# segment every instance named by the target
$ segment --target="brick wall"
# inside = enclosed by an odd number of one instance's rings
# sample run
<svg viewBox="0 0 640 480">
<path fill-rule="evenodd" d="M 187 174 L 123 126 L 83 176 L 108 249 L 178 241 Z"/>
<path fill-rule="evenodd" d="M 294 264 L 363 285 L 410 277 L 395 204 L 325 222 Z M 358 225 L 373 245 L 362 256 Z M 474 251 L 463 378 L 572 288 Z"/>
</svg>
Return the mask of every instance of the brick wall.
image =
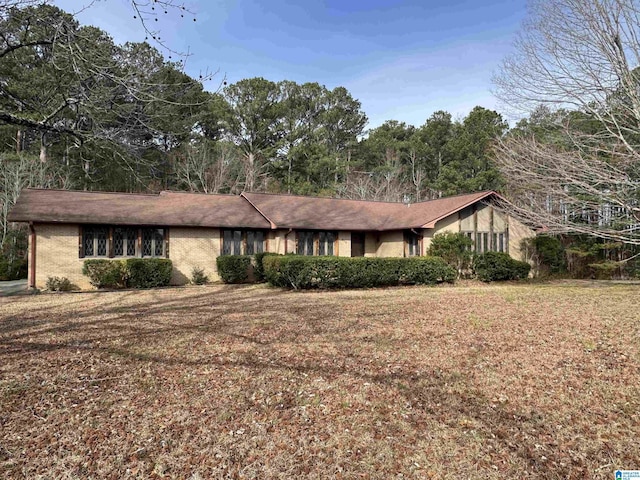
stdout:
<svg viewBox="0 0 640 480">
<path fill-rule="evenodd" d="M 169 256 L 173 264 L 173 270 L 171 284 L 178 285 L 189 283 L 194 267 L 201 268 L 211 281 L 219 280 L 216 264 L 216 259 L 220 254 L 221 249 L 220 230 L 211 228 L 175 228 L 169 228 Z"/>
<path fill-rule="evenodd" d="M 80 289 L 92 289 L 87 277 L 82 274 L 83 259 L 79 257 L 79 225 L 34 224 L 36 236 L 36 288 L 45 288 L 47 277 L 65 277 Z"/>
</svg>

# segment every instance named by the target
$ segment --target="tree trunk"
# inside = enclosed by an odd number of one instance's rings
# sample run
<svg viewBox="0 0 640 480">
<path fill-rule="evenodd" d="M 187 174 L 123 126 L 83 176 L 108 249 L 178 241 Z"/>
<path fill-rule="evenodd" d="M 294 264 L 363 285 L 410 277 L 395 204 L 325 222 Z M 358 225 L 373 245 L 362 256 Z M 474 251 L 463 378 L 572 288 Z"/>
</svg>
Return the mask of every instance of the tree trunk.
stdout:
<svg viewBox="0 0 640 480">
<path fill-rule="evenodd" d="M 40 160 L 42 163 L 46 163 L 48 159 L 47 156 L 46 133 L 42 133 L 41 138 L 40 154 L 39 156 Z"/>
</svg>

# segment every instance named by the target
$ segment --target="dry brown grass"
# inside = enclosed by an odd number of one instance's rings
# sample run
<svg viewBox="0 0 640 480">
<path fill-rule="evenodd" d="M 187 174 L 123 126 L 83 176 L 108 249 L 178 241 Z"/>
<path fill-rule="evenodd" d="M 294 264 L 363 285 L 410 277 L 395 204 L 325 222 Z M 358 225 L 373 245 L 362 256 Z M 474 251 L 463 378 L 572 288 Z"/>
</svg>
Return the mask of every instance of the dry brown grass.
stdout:
<svg viewBox="0 0 640 480">
<path fill-rule="evenodd" d="M 0 478 L 386 478 L 612 478 L 615 468 L 640 468 L 639 418 L 640 382 L 639 286 L 602 283 L 556 283 L 544 285 L 407 288 L 361 291 L 294 293 L 253 286 L 243 287 L 214 286 L 146 291 L 44 295 L 0 299 Z"/>
</svg>

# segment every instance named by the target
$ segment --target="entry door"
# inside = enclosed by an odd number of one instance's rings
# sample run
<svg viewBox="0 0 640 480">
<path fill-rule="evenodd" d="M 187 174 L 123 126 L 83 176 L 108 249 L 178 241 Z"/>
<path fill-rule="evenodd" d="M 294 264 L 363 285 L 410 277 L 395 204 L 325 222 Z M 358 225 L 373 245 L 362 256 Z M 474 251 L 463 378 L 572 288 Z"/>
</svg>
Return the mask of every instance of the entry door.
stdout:
<svg viewBox="0 0 640 480">
<path fill-rule="evenodd" d="M 351 237 L 351 257 L 359 257 L 364 256 L 365 248 L 365 233 L 360 233 L 352 232 Z"/>
</svg>

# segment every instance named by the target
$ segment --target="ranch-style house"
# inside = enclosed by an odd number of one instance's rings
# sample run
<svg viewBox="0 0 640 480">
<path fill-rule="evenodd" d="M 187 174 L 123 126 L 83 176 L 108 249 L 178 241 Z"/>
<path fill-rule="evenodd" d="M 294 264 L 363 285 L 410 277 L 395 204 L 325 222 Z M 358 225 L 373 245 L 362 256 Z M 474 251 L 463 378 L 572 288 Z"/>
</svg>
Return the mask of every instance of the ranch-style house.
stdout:
<svg viewBox="0 0 640 480">
<path fill-rule="evenodd" d="M 178 285 L 188 283 L 193 267 L 202 268 L 212 281 L 217 279 L 216 258 L 221 255 L 252 254 L 265 251 L 283 254 L 396 257 L 424 255 L 434 234 L 445 232 L 461 232 L 473 239 L 475 252 L 501 251 L 521 260 L 520 240 L 534 235 L 533 230 L 493 207 L 499 194 L 490 191 L 454 196 L 410 204 L 274 194 L 244 193 L 237 195 L 213 195 L 165 191 L 158 194 L 133 194 L 35 189 L 24 189 L 8 217 L 10 221 L 29 223 L 29 287 L 43 288 L 49 276 L 65 277 L 80 288 L 91 288 L 88 278 L 82 275 L 83 260 L 90 258 L 161 257 L 171 259 L 173 265 L 172 284 Z"/>
</svg>

